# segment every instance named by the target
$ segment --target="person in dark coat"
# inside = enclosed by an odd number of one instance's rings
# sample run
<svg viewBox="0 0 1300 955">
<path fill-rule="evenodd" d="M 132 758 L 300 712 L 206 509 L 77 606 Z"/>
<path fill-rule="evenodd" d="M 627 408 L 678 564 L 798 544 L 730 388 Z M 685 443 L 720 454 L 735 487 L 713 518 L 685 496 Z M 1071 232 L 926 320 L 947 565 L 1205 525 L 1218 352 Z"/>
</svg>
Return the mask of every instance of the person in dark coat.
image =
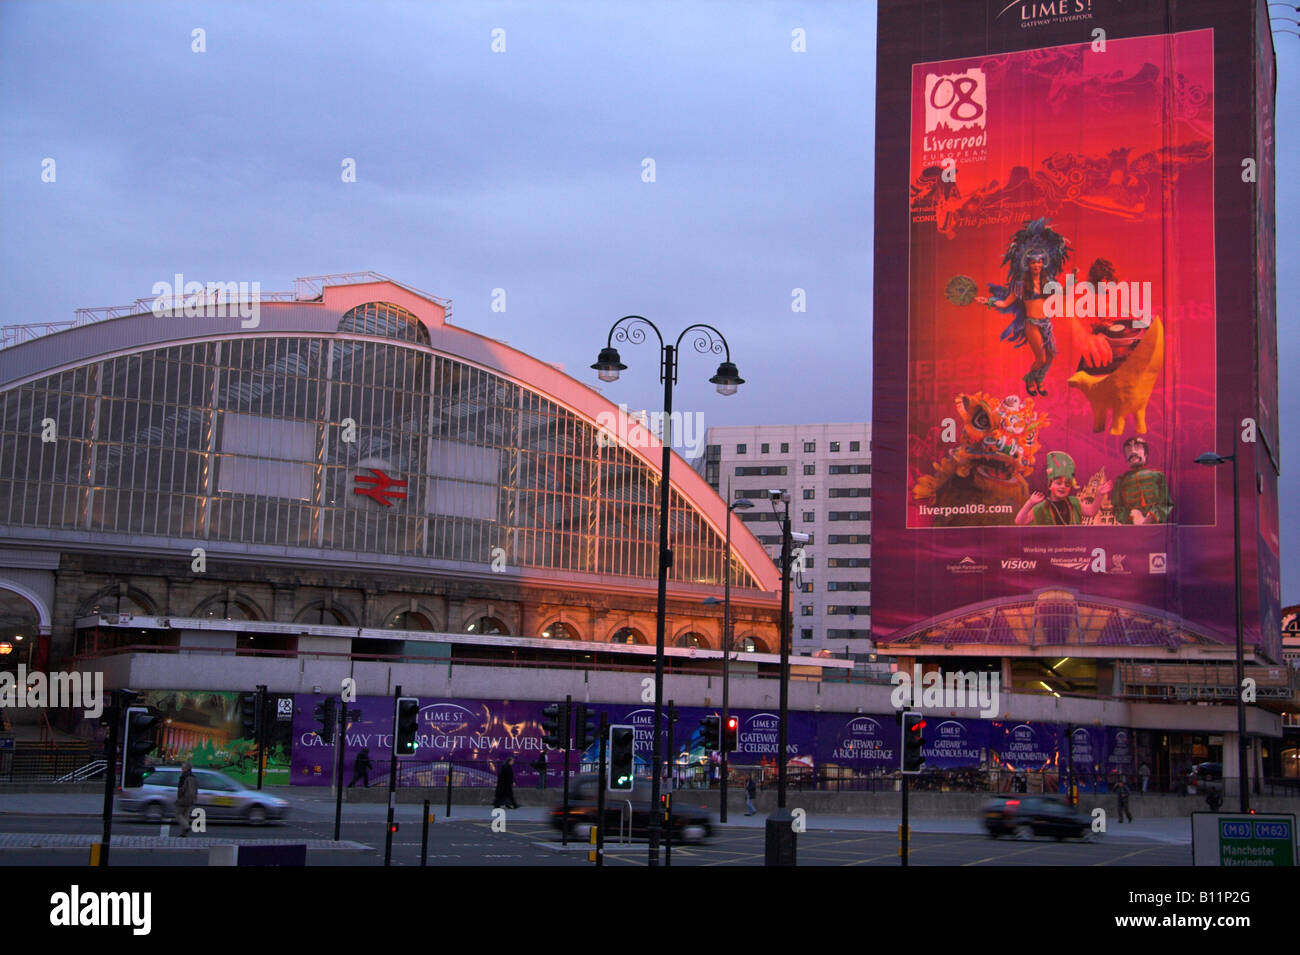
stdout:
<svg viewBox="0 0 1300 955">
<path fill-rule="evenodd" d="M 507 757 L 503 763 L 498 773 L 493 805 L 495 809 L 503 807 L 513 809 L 518 809 L 513 792 L 514 775 L 513 764 L 513 757 Z"/>
<path fill-rule="evenodd" d="M 368 774 L 372 765 L 368 747 L 363 747 L 356 757 L 354 763 L 354 772 L 352 780 L 347 784 L 350 789 L 360 778 L 363 782 L 365 787 L 368 788 Z"/>
<path fill-rule="evenodd" d="M 192 765 L 189 761 L 183 765 L 177 788 L 176 805 L 176 818 L 180 828 L 179 837 L 183 838 L 187 836 L 191 830 L 193 819 L 193 810 L 197 800 L 198 786 L 198 780 L 192 771 Z"/>
<path fill-rule="evenodd" d="M 1129 790 L 1122 777 L 1118 783 L 1116 788 L 1119 822 L 1124 824 L 1127 816 L 1127 822 L 1132 823 L 1133 817 L 1129 807 Z"/>
</svg>

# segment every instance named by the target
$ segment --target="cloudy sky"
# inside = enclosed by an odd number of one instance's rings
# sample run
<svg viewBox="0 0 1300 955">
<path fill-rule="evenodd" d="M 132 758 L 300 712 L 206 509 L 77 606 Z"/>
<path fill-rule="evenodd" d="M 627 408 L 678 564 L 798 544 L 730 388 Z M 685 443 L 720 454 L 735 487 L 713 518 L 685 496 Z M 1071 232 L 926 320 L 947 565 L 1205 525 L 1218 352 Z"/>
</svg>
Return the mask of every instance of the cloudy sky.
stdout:
<svg viewBox="0 0 1300 955">
<path fill-rule="evenodd" d="M 685 357 L 675 406 L 703 412 L 708 425 L 866 420 L 870 418 L 875 3 L 636 2 L 236 3 L 6 2 L 0 3 L 0 317 L 4 324 L 71 319 L 74 308 L 127 303 L 178 272 L 199 281 L 259 281 L 263 290 L 289 289 L 295 276 L 373 269 L 454 301 L 454 323 L 504 339 L 593 383 L 589 369 L 614 319 L 644 313 L 673 334 L 696 320 L 720 327 L 749 386 L 724 400 L 706 383 L 714 368 L 696 355 Z M 1300 382 L 1284 370 L 1300 366 L 1293 302 L 1300 293 L 1300 141 L 1300 36 L 1278 35 L 1278 285 L 1284 466 L 1282 525 L 1300 527 L 1300 473 L 1290 452 L 1300 446 Z M 629 373 L 607 396 L 637 408 L 659 405 L 656 356 L 645 347 L 624 350 Z M 1283 602 L 1300 602 L 1300 546 L 1283 534 Z M 790 312 L 794 288 L 806 289 L 807 313 Z M 41 182 L 42 159 L 56 160 L 56 183 Z M 806 53 L 790 50 L 795 28 L 806 31 Z M 506 312 L 492 311 L 493 289 L 505 289 Z M 341 179 L 345 159 L 355 160 L 356 182 Z M 206 52 L 193 52 L 193 30 L 203 29 Z M 654 183 L 642 181 L 647 158 L 654 162 Z"/>
</svg>

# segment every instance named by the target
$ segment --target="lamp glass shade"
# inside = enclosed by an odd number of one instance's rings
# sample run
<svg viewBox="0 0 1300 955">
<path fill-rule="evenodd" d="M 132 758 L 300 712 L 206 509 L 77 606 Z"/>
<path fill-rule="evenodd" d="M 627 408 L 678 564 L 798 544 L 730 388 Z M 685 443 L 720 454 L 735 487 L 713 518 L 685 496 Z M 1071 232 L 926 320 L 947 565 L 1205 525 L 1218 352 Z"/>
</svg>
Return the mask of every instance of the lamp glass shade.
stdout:
<svg viewBox="0 0 1300 955">
<path fill-rule="evenodd" d="M 628 367 L 622 363 L 618 350 L 607 346 L 601 350 L 597 362 L 589 367 L 598 371 L 598 376 L 601 381 L 610 382 L 617 381 L 621 371 Z"/>
<path fill-rule="evenodd" d="M 718 393 L 725 396 L 735 394 L 739 385 L 744 383 L 744 379 L 739 377 L 737 367 L 732 363 L 727 361 L 719 364 L 716 375 L 708 380 L 716 385 Z"/>
</svg>

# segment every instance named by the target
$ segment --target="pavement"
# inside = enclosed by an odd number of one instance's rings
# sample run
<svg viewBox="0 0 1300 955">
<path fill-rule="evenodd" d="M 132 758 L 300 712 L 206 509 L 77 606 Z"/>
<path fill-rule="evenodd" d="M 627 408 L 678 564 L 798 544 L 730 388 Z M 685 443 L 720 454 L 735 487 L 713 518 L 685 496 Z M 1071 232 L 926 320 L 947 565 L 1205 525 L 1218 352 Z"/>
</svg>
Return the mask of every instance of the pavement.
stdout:
<svg viewBox="0 0 1300 955">
<path fill-rule="evenodd" d="M 0 821 L 30 817 L 101 818 L 103 794 L 69 793 L 0 793 Z M 1121 823 L 1109 818 L 1105 837 L 1176 845 L 1191 844 L 1191 821 L 1189 817 L 1136 818 L 1132 823 Z M 897 815 L 820 815 L 809 812 L 805 818 L 808 831 L 845 832 L 896 832 L 900 821 Z M 300 788 L 275 786 L 265 790 L 290 802 L 290 818 L 300 820 L 333 819 L 335 802 L 328 790 L 305 792 Z M 984 835 L 982 819 L 976 816 L 948 818 L 914 817 L 909 824 L 913 833 L 969 834 Z M 387 803 L 344 803 L 345 820 L 380 820 L 387 815 Z M 452 806 L 452 821 L 491 821 L 494 811 L 490 806 Z M 758 829 L 765 826 L 765 814 L 747 816 L 742 812 L 730 812 L 726 829 Z M 508 818 L 531 822 L 546 822 L 550 807 L 527 807 L 508 811 Z M 401 803 L 396 808 L 396 818 L 404 822 L 420 812 L 419 804 Z M 445 804 L 431 802 L 431 811 L 439 820 L 445 817 Z M 115 818 L 135 818 L 130 814 L 115 812 Z"/>
</svg>

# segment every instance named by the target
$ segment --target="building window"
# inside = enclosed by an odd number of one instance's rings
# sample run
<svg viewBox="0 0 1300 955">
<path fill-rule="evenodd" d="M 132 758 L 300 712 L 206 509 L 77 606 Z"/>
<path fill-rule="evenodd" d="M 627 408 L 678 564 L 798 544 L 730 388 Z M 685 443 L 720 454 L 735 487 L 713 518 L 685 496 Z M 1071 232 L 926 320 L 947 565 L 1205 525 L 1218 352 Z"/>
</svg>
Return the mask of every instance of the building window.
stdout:
<svg viewBox="0 0 1300 955">
<path fill-rule="evenodd" d="M 803 511 L 803 522 L 810 523 L 815 522 L 815 511 Z"/>
<path fill-rule="evenodd" d="M 760 467 L 737 467 L 735 471 L 736 476 L 783 476 L 787 474 L 787 466 L 762 466 Z"/>
<path fill-rule="evenodd" d="M 646 642 L 645 638 L 637 629 L 630 627 L 623 627 L 616 631 L 610 640 L 611 643 L 624 644 L 640 644 L 644 645 Z"/>
<path fill-rule="evenodd" d="M 856 557 L 846 558 L 833 557 L 829 559 L 828 566 L 837 568 L 842 567 L 870 567 L 870 558 L 860 558 Z"/>
<path fill-rule="evenodd" d="M 850 452 L 859 452 L 861 441 L 850 441 Z"/>
<path fill-rule="evenodd" d="M 781 442 L 780 449 L 782 454 L 789 454 L 789 442 Z"/>
<path fill-rule="evenodd" d="M 811 500 L 815 499 L 815 489 L 809 488 L 804 488 L 802 494 L 804 500 Z"/>
<path fill-rule="evenodd" d="M 815 453 L 816 447 L 815 441 L 805 441 L 803 445 L 803 449 L 805 453 Z"/>
<path fill-rule="evenodd" d="M 843 487 L 830 489 L 829 496 L 833 498 L 846 498 L 871 497 L 871 487 Z"/>
<path fill-rule="evenodd" d="M 832 511 L 829 515 L 829 521 L 857 521 L 870 520 L 870 511 Z"/>
<path fill-rule="evenodd" d="M 742 443 L 736 445 L 736 455 L 742 455 L 747 453 L 747 445 Z"/>
<path fill-rule="evenodd" d="M 847 615 L 851 617 L 861 614 L 865 614 L 869 613 L 869 606 L 865 606 L 857 605 L 853 606 L 847 605 L 829 605 L 826 609 L 827 615 Z"/>
<path fill-rule="evenodd" d="M 479 635 L 509 635 L 508 628 L 499 619 L 484 615 L 468 625 L 467 632 Z"/>
<path fill-rule="evenodd" d="M 770 443 L 762 443 L 760 446 L 760 454 L 768 454 L 770 450 Z"/>
<path fill-rule="evenodd" d="M 806 640 L 811 640 L 813 635 L 813 630 L 810 628 L 801 628 L 801 639 Z"/>
<path fill-rule="evenodd" d="M 570 625 L 562 621 L 556 620 L 542 630 L 540 635 L 544 638 L 555 639 L 577 640 L 581 639 L 575 629 Z"/>
<path fill-rule="evenodd" d="M 870 591 L 871 587 L 870 582 L 862 581 L 829 581 L 827 584 L 827 591 Z"/>
<path fill-rule="evenodd" d="M 812 616 L 814 612 L 814 607 L 811 605 L 805 604 L 801 606 L 801 616 Z"/>
<path fill-rule="evenodd" d="M 833 475 L 846 474 L 871 474 L 871 465 L 867 464 L 844 464 L 842 465 L 830 465 L 829 473 Z"/>
<path fill-rule="evenodd" d="M 855 534 L 839 535 L 831 534 L 828 542 L 833 545 L 848 545 L 863 544 L 870 545 L 871 539 L 870 534 Z"/>
<path fill-rule="evenodd" d="M 814 592 L 814 581 L 803 581 L 800 590 L 805 593 L 810 593 Z"/>
<path fill-rule="evenodd" d="M 813 476 L 816 472 L 816 468 L 815 464 L 808 464 L 803 466 L 803 474 L 806 476 Z"/>
<path fill-rule="evenodd" d="M 707 648 L 708 645 L 706 640 L 700 633 L 691 631 L 683 634 L 676 639 L 676 646 L 682 648 Z"/>
<path fill-rule="evenodd" d="M 840 441 L 830 441 L 830 453 L 836 453 L 840 452 Z"/>
</svg>

